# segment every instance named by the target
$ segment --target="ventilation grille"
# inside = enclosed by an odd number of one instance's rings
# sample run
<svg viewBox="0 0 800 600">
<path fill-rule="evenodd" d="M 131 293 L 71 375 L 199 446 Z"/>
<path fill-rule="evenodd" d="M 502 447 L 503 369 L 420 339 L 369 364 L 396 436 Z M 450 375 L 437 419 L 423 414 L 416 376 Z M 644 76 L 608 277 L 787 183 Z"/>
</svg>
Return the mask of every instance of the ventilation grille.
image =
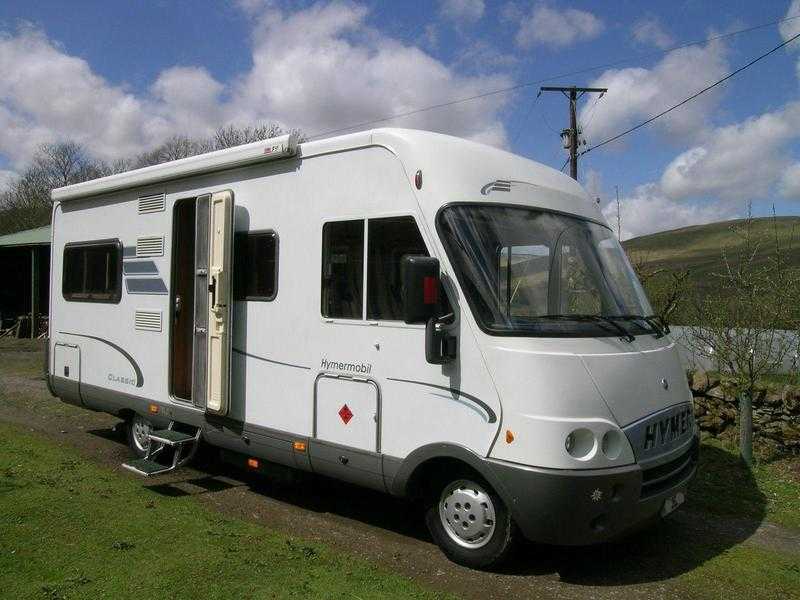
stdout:
<svg viewBox="0 0 800 600">
<path fill-rule="evenodd" d="M 136 248 L 136 257 L 152 257 L 163 256 L 164 252 L 164 238 L 160 236 L 137 237 Z"/>
<path fill-rule="evenodd" d="M 162 313 L 159 311 L 137 310 L 135 313 L 135 330 L 162 332 Z"/>
<path fill-rule="evenodd" d="M 145 214 L 163 211 L 165 210 L 165 194 L 158 194 L 140 197 L 138 199 L 138 214 Z"/>
</svg>

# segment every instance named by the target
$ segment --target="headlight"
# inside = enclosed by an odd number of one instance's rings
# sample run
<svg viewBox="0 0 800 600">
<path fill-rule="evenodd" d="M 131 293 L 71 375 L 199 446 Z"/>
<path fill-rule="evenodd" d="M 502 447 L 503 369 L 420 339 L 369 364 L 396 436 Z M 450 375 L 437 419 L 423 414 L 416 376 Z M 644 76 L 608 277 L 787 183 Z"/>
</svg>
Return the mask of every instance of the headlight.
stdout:
<svg viewBox="0 0 800 600">
<path fill-rule="evenodd" d="M 578 460 L 588 460 L 595 454 L 597 443 L 594 434 L 588 429 L 581 428 L 573 431 L 566 437 L 565 444 L 565 448 L 569 455 Z"/>
</svg>

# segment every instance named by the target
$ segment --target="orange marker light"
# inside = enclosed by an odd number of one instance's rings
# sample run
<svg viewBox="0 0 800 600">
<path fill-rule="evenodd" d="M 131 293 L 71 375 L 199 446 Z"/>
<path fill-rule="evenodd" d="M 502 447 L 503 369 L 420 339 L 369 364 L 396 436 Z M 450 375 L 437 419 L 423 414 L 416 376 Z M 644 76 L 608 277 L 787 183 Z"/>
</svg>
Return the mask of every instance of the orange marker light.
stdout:
<svg viewBox="0 0 800 600">
<path fill-rule="evenodd" d="M 515 438 L 513 433 L 509 430 L 508 431 L 507 429 L 505 438 L 507 443 L 509 444 L 513 442 Z"/>
<path fill-rule="evenodd" d="M 247 463 L 248 467 L 251 468 L 256 469 L 258 468 L 260 463 L 259 463 L 258 459 L 254 458 L 248 458 Z"/>
<path fill-rule="evenodd" d="M 294 441 L 293 446 L 294 450 L 300 452 L 305 452 L 306 450 L 306 443 L 302 441 Z"/>
<path fill-rule="evenodd" d="M 149 412 L 155 414 L 159 412 L 159 409 L 158 405 L 154 404 L 149 404 L 149 406 L 148 408 Z"/>
</svg>

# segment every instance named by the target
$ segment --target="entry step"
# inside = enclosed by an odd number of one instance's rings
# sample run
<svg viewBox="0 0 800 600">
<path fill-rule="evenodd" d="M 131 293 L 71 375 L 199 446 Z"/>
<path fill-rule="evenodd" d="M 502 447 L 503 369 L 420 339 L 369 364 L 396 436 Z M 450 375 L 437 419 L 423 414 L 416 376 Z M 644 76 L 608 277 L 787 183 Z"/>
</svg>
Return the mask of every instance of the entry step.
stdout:
<svg viewBox="0 0 800 600">
<path fill-rule="evenodd" d="M 150 435 L 150 441 L 171 446 L 180 445 L 190 442 L 196 441 L 196 437 L 197 436 L 170 429 L 152 431 Z"/>
<path fill-rule="evenodd" d="M 126 469 L 138 474 L 146 477 L 153 476 L 168 472 L 174 470 L 175 466 L 161 464 L 151 459 L 143 458 L 130 461 L 121 465 Z"/>
</svg>

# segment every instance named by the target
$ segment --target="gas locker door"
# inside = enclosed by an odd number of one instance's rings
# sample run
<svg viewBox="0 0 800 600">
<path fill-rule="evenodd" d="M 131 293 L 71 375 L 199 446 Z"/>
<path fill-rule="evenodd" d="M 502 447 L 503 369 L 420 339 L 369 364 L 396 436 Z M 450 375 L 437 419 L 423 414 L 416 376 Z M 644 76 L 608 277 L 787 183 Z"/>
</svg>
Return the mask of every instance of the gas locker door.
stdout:
<svg viewBox="0 0 800 600">
<path fill-rule="evenodd" d="M 223 415 L 228 413 L 230 390 L 231 300 L 232 292 L 231 262 L 233 239 L 233 194 L 229 191 L 213 193 L 208 204 L 208 222 L 209 232 L 208 255 L 208 306 L 207 383 L 206 412 Z"/>
<path fill-rule="evenodd" d="M 380 412 L 380 396 L 377 386 L 373 381 L 329 375 L 322 375 L 317 380 L 315 394 L 315 437 L 320 440 L 371 452 L 380 452 L 379 428 Z"/>
</svg>

